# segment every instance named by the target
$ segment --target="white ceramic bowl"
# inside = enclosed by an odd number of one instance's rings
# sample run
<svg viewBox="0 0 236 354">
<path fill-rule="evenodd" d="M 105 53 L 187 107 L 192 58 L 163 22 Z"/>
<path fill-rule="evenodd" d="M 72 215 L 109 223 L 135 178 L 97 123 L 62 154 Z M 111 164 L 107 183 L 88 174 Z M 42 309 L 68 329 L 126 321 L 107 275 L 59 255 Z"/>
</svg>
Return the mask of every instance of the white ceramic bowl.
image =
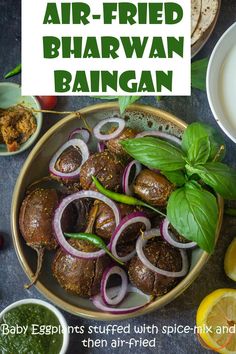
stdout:
<svg viewBox="0 0 236 354">
<path fill-rule="evenodd" d="M 35 304 L 40 305 L 45 307 L 52 312 L 53 312 L 59 321 L 63 330 L 63 341 L 62 346 L 60 352 L 60 354 L 66 354 L 67 348 L 68 350 L 69 340 L 68 327 L 65 319 L 61 312 L 55 307 L 49 303 L 48 302 L 37 299 L 33 299 L 29 298 L 30 299 L 25 299 L 17 301 L 11 304 L 4 309 L 0 314 L 0 318 L 1 320 L 2 316 L 12 309 L 22 305 L 25 304 Z"/>
<path fill-rule="evenodd" d="M 233 46 L 236 46 L 236 21 L 222 36 L 216 45 L 211 55 L 208 67 L 207 74 L 206 82 L 207 86 L 207 94 L 210 107 L 215 118 L 217 122 L 221 128 L 228 136 L 232 140 L 236 143 L 236 115 L 234 118 L 229 112 L 228 107 L 225 102 L 224 95 L 227 91 L 222 92 L 223 88 L 222 79 L 222 72 L 226 58 Z M 227 76 L 227 80 L 234 80 L 230 83 L 236 82 L 236 61 L 235 64 L 235 71 L 234 75 Z M 235 105 L 236 103 L 236 91 L 234 92 L 235 98 Z"/>
</svg>

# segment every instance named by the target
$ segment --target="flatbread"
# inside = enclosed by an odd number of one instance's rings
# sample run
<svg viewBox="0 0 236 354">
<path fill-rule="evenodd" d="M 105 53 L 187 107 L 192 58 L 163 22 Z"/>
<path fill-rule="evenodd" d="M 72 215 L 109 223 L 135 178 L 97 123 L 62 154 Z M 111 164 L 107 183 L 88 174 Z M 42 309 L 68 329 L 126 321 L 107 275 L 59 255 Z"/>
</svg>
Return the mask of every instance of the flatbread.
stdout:
<svg viewBox="0 0 236 354">
<path fill-rule="evenodd" d="M 198 22 L 200 18 L 201 10 L 201 5 L 202 1 L 200 0 L 191 0 L 191 35 L 193 34 L 197 26 Z"/>
<path fill-rule="evenodd" d="M 213 22 L 217 14 L 219 4 L 218 0 L 202 0 L 202 5 L 200 18 L 196 28 L 192 36 L 191 41 L 191 45 L 192 45 L 198 41 L 211 25 Z"/>
</svg>

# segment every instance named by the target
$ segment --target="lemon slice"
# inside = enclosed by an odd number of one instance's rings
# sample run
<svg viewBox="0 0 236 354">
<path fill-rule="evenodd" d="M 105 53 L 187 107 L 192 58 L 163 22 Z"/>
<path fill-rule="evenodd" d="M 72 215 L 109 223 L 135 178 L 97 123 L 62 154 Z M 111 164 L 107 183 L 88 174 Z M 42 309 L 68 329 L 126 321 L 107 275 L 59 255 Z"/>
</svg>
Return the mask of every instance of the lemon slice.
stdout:
<svg viewBox="0 0 236 354">
<path fill-rule="evenodd" d="M 213 292 L 203 299 L 198 309 L 196 319 L 199 336 L 207 347 L 219 353 L 230 354 L 236 354 L 236 290 L 232 289 L 220 289 Z"/>
<path fill-rule="evenodd" d="M 226 275 L 231 279 L 235 281 L 236 281 L 236 237 L 231 243 L 226 252 L 224 262 L 224 267 Z"/>
</svg>

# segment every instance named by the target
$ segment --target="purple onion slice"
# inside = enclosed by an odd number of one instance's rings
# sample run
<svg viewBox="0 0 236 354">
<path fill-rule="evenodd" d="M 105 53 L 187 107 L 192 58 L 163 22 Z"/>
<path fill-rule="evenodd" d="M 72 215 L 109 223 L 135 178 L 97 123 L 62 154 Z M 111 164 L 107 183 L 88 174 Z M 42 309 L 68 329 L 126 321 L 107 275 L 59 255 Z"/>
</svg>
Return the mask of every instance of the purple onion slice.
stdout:
<svg viewBox="0 0 236 354">
<path fill-rule="evenodd" d="M 148 131 L 144 131 L 136 135 L 136 138 L 144 137 L 149 136 L 153 136 L 164 139 L 168 140 L 177 144 L 177 145 L 181 145 L 181 140 L 175 136 L 165 132 L 156 130 L 152 130 Z"/>
<path fill-rule="evenodd" d="M 115 138 L 124 130 L 125 126 L 125 122 L 123 119 L 113 117 L 115 118 L 108 118 L 103 120 L 96 125 L 93 130 L 94 136 L 99 140 L 105 141 L 110 140 Z M 103 134 L 102 135 L 101 130 L 105 124 L 106 125 L 108 123 L 118 123 L 118 127 L 115 131 L 110 134 Z"/>
<path fill-rule="evenodd" d="M 103 300 L 101 294 L 96 295 L 93 297 L 91 299 L 95 307 L 101 310 L 101 311 L 119 315 L 132 313 L 141 309 L 147 305 L 152 301 L 153 297 L 150 295 L 145 294 L 135 287 L 134 287 L 129 284 L 128 286 L 127 293 L 136 293 L 140 295 L 146 300 L 143 304 L 126 308 L 121 308 L 123 307 L 116 308 L 106 305 Z M 119 291 L 119 287 L 109 288 L 109 296 L 112 297 L 116 296 L 116 295 Z"/>
<path fill-rule="evenodd" d="M 182 267 L 181 271 L 175 272 L 167 271 L 158 267 L 154 266 L 146 257 L 144 253 L 143 249 L 149 239 L 156 237 L 160 235 L 160 231 L 159 230 L 159 234 L 146 236 L 145 239 L 141 236 L 138 239 L 136 243 L 136 251 L 139 258 L 142 263 L 148 268 L 152 271 L 161 275 L 169 277 L 184 277 L 188 272 L 189 265 L 188 264 L 188 259 L 186 251 L 182 249 L 179 249 L 180 255 L 182 259 Z"/>
<path fill-rule="evenodd" d="M 119 224 L 114 231 L 114 232 L 111 238 L 110 245 L 110 249 L 113 255 L 120 260 L 124 262 L 126 262 L 130 260 L 136 253 L 135 249 L 129 254 L 123 257 L 119 256 L 116 249 L 118 241 L 123 231 L 129 226 L 135 223 L 143 223 L 145 226 L 146 230 L 150 229 L 151 228 L 151 224 L 149 220 L 144 213 L 140 212 L 135 212 L 123 218 Z"/>
<path fill-rule="evenodd" d="M 114 214 L 115 220 L 116 225 L 119 225 L 120 221 L 120 213 L 118 208 L 114 202 L 105 196 L 98 192 L 94 191 L 81 191 L 70 195 L 64 198 L 56 210 L 54 215 L 53 224 L 54 232 L 58 242 L 65 252 L 73 256 L 78 258 L 91 259 L 100 257 L 105 255 L 105 251 L 101 250 L 94 252 L 85 252 L 78 250 L 70 245 L 66 239 L 63 233 L 61 225 L 61 220 L 64 212 L 68 205 L 76 200 L 84 198 L 91 198 L 102 201 L 108 205 L 112 210 Z"/>
<path fill-rule="evenodd" d="M 132 195 L 133 193 L 133 188 L 132 186 L 135 179 L 141 171 L 142 167 L 139 161 L 135 160 L 133 160 L 126 166 L 122 179 L 122 184 L 123 192 L 127 195 Z M 133 167 L 135 167 L 135 172 L 134 177 L 131 183 L 129 184 L 130 175 Z"/>
<path fill-rule="evenodd" d="M 128 284 L 128 278 L 126 272 L 120 267 L 115 265 L 115 266 L 108 267 L 104 272 L 102 277 L 101 284 L 101 292 L 102 298 L 105 304 L 108 305 L 113 305 L 111 306 L 117 305 L 121 302 L 122 302 L 127 292 Z M 121 284 L 118 293 L 113 297 L 109 296 L 109 292 L 107 290 L 107 286 L 109 278 L 114 274 L 119 275 L 121 279 Z"/>
<path fill-rule="evenodd" d="M 75 138 L 83 140 L 86 144 L 89 142 L 91 135 L 89 131 L 87 130 L 89 129 L 83 128 L 77 128 L 75 129 L 71 132 L 69 136 L 69 140 L 71 139 L 75 139 Z"/>
<path fill-rule="evenodd" d="M 184 249 L 190 249 L 195 247 L 198 245 L 194 242 L 188 242 L 184 243 L 178 242 L 173 234 L 169 229 L 169 224 L 170 224 L 167 218 L 165 218 L 162 223 L 160 227 L 160 231 L 162 236 L 165 240 L 167 242 L 174 247 Z"/>
<path fill-rule="evenodd" d="M 59 148 L 59 150 L 55 153 L 50 162 L 49 166 L 49 170 L 52 175 L 59 177 L 63 179 L 74 179 L 78 177 L 80 173 L 81 168 L 85 161 L 88 159 L 89 155 L 89 151 L 87 146 L 82 139 L 72 139 L 70 140 L 69 140 Z M 73 147 L 79 149 L 81 153 L 81 162 L 79 167 L 75 170 L 69 173 L 65 173 L 61 172 L 56 169 L 56 165 L 57 161 L 61 155 L 65 150 L 69 148 L 69 147 Z"/>
</svg>

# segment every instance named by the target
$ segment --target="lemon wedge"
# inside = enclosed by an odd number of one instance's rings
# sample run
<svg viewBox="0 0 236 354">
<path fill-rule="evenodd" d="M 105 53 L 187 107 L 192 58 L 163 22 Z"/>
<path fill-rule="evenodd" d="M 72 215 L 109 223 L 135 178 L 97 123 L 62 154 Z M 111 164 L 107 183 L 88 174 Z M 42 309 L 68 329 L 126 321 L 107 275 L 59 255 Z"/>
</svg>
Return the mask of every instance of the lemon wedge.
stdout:
<svg viewBox="0 0 236 354">
<path fill-rule="evenodd" d="M 231 279 L 235 281 L 236 281 L 236 237 L 231 243 L 226 252 L 224 262 L 224 267 L 226 275 Z"/>
<path fill-rule="evenodd" d="M 199 307 L 197 312 L 196 321 L 198 329 L 198 333 L 201 339 L 207 347 L 219 353 L 228 354 L 236 354 L 236 289 L 220 289 L 213 292 L 204 298 Z"/>
</svg>

